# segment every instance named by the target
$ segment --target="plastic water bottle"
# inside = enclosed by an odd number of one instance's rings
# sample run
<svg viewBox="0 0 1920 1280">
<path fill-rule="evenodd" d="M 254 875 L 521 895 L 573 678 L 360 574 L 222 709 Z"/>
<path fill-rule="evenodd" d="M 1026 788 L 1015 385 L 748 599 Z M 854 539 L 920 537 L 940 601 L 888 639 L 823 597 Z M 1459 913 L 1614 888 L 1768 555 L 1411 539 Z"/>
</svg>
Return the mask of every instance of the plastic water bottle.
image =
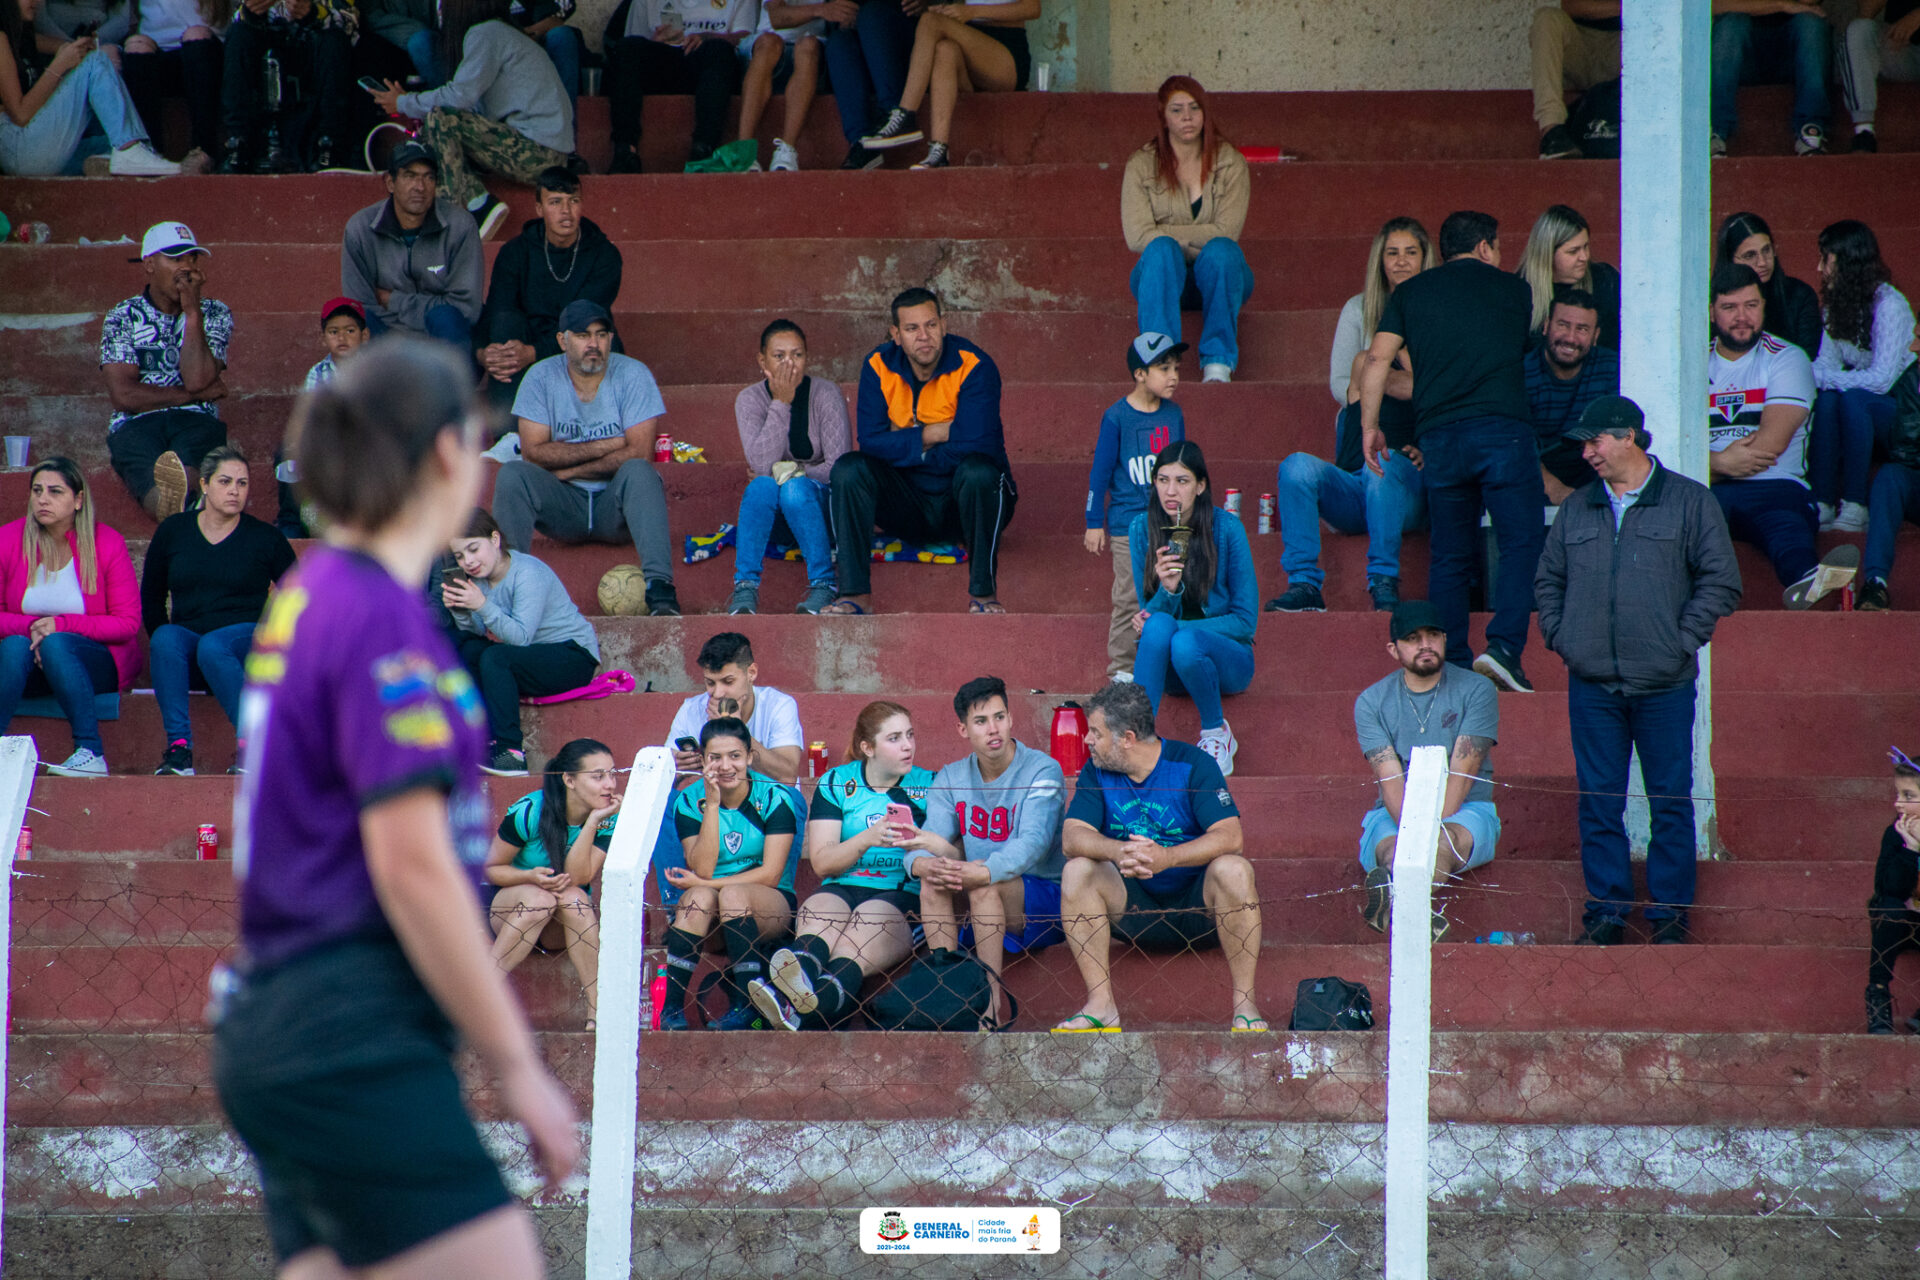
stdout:
<svg viewBox="0 0 1920 1280">
<path fill-rule="evenodd" d="M 1476 937 L 1475 942 L 1480 944 L 1501 945 L 1535 945 L 1537 936 L 1531 931 L 1495 931 L 1489 934 Z"/>
<path fill-rule="evenodd" d="M 667 968 L 661 966 L 649 986 L 649 1000 L 651 1008 L 650 1029 L 659 1029 L 663 1007 L 667 992 Z"/>
</svg>

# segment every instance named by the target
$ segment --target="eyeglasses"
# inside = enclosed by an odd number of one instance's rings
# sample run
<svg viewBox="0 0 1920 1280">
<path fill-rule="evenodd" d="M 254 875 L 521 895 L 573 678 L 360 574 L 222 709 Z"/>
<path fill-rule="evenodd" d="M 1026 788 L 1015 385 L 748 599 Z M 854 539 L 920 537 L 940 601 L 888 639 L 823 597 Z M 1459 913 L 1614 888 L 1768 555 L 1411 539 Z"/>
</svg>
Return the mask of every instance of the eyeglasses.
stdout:
<svg viewBox="0 0 1920 1280">
<path fill-rule="evenodd" d="M 576 773 L 569 776 L 586 779 L 596 784 L 603 783 L 626 771 L 618 768 L 610 768 Z"/>
</svg>

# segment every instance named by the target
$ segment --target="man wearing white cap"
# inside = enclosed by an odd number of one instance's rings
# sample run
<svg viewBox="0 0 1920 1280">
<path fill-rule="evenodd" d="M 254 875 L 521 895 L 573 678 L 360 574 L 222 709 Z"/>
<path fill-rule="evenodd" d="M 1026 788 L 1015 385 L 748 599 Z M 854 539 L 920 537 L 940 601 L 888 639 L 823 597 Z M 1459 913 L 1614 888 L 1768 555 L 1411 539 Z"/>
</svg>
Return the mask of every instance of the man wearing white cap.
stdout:
<svg viewBox="0 0 1920 1280">
<path fill-rule="evenodd" d="M 192 475 L 205 453 L 226 443 L 227 435 L 215 403 L 228 393 L 223 378 L 233 318 L 227 305 L 203 295 L 207 251 L 183 222 L 155 223 L 144 235 L 139 260 L 147 280 L 142 292 L 110 310 L 103 322 L 100 357 L 113 414 L 108 427 L 111 466 L 156 521 L 183 510 Z"/>
</svg>

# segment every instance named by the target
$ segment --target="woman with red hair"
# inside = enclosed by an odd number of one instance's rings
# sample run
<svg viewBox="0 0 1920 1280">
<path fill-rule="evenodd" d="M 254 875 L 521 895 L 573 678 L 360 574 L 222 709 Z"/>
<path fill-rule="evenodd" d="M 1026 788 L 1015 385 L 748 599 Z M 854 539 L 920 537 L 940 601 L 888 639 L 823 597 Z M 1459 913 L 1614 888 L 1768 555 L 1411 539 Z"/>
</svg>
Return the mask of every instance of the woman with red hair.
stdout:
<svg viewBox="0 0 1920 1280">
<path fill-rule="evenodd" d="M 1183 296 L 1196 293 L 1204 316 L 1199 348 L 1205 382 L 1229 382 L 1238 362 L 1237 317 L 1252 289 L 1253 275 L 1236 241 L 1246 221 L 1250 179 L 1244 156 L 1221 135 L 1212 118 L 1205 89 L 1191 77 L 1174 74 L 1160 86 L 1158 135 L 1129 158 L 1123 181 L 1121 219 L 1129 248 L 1141 255 L 1130 277 L 1141 332 L 1179 337 Z"/>
</svg>

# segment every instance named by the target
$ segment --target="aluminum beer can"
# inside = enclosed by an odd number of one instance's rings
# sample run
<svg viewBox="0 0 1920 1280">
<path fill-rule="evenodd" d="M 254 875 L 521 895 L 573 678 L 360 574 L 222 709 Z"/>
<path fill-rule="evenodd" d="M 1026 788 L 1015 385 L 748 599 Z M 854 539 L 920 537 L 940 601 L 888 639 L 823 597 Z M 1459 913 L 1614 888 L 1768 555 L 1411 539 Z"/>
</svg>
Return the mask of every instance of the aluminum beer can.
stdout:
<svg viewBox="0 0 1920 1280">
<path fill-rule="evenodd" d="M 1273 524 L 1276 508 L 1276 499 L 1274 494 L 1261 494 L 1258 501 L 1258 509 L 1257 532 L 1261 534 L 1269 534 L 1273 532 Z"/>
<path fill-rule="evenodd" d="M 32 860 L 33 840 L 32 827 L 23 825 L 18 836 L 16 846 L 16 861 Z"/>
<path fill-rule="evenodd" d="M 198 860 L 207 861 L 216 860 L 218 855 L 218 840 L 217 827 L 213 824 L 201 824 L 197 830 L 196 843 Z"/>
<path fill-rule="evenodd" d="M 653 461 L 657 464 L 664 464 L 672 461 L 673 440 L 669 433 L 662 432 L 656 436 Z"/>
<path fill-rule="evenodd" d="M 1238 515 L 1242 513 L 1242 500 L 1241 491 L 1236 488 L 1227 488 L 1224 494 L 1223 509 Z"/>
<path fill-rule="evenodd" d="M 814 741 L 808 744 L 807 756 L 808 760 L 808 776 L 815 778 L 821 777 L 832 768 L 825 742 Z"/>
</svg>

